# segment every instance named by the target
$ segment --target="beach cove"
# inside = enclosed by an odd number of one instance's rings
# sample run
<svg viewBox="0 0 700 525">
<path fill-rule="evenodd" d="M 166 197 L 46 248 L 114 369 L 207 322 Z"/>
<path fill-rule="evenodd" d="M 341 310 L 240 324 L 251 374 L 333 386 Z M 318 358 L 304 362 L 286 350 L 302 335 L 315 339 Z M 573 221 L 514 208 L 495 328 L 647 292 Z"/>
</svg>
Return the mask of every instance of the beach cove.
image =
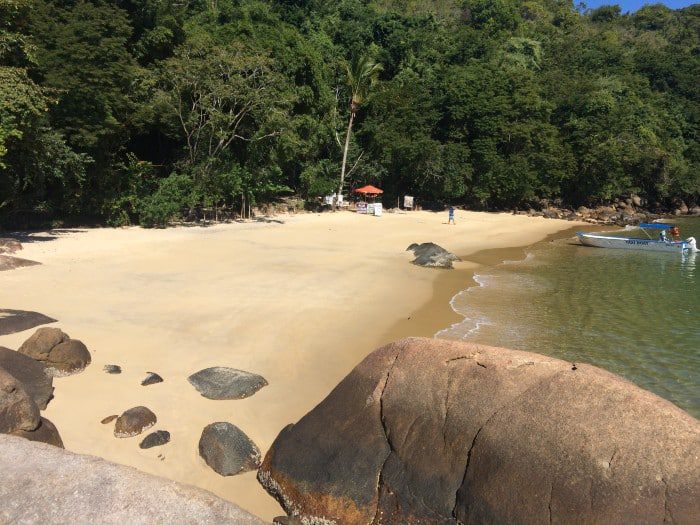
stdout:
<svg viewBox="0 0 700 525">
<path fill-rule="evenodd" d="M 20 256 L 43 264 L 1 273 L 3 307 L 38 311 L 59 320 L 54 325 L 85 343 L 92 353 L 92 364 L 81 374 L 55 380 L 56 395 L 45 414 L 57 425 L 67 450 L 99 456 L 161 476 L 205 488 L 268 520 L 281 510 L 256 482 L 254 472 L 223 478 L 207 467 L 196 452 L 201 429 L 213 421 L 228 421 L 240 427 L 265 452 L 281 429 L 310 411 L 370 351 L 401 336 L 429 336 L 459 319 L 448 303 L 483 263 L 469 261 L 469 256 L 489 250 L 527 246 L 570 227 L 576 223 L 515 215 L 456 211 L 457 226 L 446 226 L 447 215 L 425 212 L 386 214 L 380 218 L 344 213 L 276 217 L 267 221 L 152 230 L 136 228 L 79 230 L 37 234 L 25 244 Z M 187 381 L 188 375 L 209 366 L 229 366 L 262 375 L 270 384 L 246 400 L 214 401 L 201 397 Z M 157 429 L 169 430 L 173 439 L 167 446 L 141 451 L 138 438 L 116 439 L 101 419 L 138 405 L 147 406 L 158 415 Z M 411 254 L 404 251 L 411 242 L 435 242 L 466 259 L 452 271 L 439 271 L 410 265 Z M 0 337 L 0 345 L 16 349 L 33 331 Z M 139 385 L 149 371 L 161 374 L 165 382 L 145 387 Z M 122 375 L 108 375 L 102 369 L 107 363 L 122 366 Z"/>
</svg>

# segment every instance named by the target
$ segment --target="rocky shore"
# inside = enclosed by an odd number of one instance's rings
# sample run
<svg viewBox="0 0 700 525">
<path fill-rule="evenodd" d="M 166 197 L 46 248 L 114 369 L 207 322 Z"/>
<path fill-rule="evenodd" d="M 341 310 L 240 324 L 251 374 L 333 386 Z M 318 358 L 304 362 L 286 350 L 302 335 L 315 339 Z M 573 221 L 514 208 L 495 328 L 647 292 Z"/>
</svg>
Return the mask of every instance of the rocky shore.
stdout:
<svg viewBox="0 0 700 525">
<path fill-rule="evenodd" d="M 671 208 L 664 207 L 658 203 L 654 203 L 650 206 L 645 200 L 635 194 L 625 199 L 616 199 L 610 203 L 592 208 L 582 206 L 575 209 L 564 207 L 560 201 L 541 200 L 537 208 L 530 208 L 526 210 L 514 210 L 515 214 L 575 221 L 582 221 L 594 224 L 625 226 L 630 225 L 636 225 L 642 222 L 649 222 L 659 219 L 665 219 L 683 216 L 700 216 L 700 205 L 694 204 L 688 205 L 680 200 Z"/>
</svg>

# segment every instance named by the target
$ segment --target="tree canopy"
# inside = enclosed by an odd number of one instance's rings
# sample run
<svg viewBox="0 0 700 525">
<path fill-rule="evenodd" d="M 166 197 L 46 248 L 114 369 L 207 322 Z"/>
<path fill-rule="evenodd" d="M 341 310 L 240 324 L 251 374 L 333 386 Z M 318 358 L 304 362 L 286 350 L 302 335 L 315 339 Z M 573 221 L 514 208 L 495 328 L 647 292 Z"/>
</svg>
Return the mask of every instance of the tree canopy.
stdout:
<svg viewBox="0 0 700 525">
<path fill-rule="evenodd" d="M 461 204 L 482 209 L 525 207 L 547 199 L 573 206 L 596 204 L 635 193 L 660 206 L 700 202 L 700 4 L 674 11 L 657 3 L 625 15 L 616 4 L 589 10 L 562 0 L 339 0 L 333 3 L 316 0 L 0 0 L 0 227 L 20 226 L 67 219 L 94 220 L 111 224 L 165 225 L 173 216 L 193 214 L 193 210 L 226 208 L 246 216 L 254 205 L 293 193 L 306 200 L 337 191 L 339 179 L 348 188 L 370 183 L 383 187 L 388 204 L 409 193 L 426 202 Z"/>
</svg>

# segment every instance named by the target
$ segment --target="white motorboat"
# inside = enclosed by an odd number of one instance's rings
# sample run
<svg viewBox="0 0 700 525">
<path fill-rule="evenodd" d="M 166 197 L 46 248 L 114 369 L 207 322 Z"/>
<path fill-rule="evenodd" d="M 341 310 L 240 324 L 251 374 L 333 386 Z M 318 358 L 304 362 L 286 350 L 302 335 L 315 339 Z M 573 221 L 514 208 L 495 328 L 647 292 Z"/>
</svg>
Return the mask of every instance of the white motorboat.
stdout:
<svg viewBox="0 0 700 525">
<path fill-rule="evenodd" d="M 588 246 L 619 249 L 651 251 L 660 252 L 693 253 L 698 251 L 695 237 L 690 237 L 684 240 L 670 240 L 665 232 L 670 231 L 673 233 L 678 233 L 678 228 L 673 225 L 661 223 L 643 223 L 639 225 L 640 230 L 646 234 L 647 238 L 637 237 L 627 237 L 607 235 L 602 233 L 591 233 L 577 232 L 577 236 L 582 244 Z M 657 230 L 661 232 L 659 238 L 655 239 L 649 234 L 647 230 Z"/>
</svg>

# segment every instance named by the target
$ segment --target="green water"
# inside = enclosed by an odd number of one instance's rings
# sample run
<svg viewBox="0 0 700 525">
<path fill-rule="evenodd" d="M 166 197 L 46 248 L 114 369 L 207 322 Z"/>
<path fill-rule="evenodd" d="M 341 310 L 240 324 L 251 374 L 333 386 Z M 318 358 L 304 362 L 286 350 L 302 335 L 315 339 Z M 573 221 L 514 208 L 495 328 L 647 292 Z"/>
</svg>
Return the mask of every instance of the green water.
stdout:
<svg viewBox="0 0 700 525">
<path fill-rule="evenodd" d="M 700 416 L 700 253 L 688 255 L 640 252 L 583 247 L 574 238 L 539 244 L 524 252 L 522 261 L 508 261 L 477 274 L 475 285 L 459 293 L 452 301 L 453 310 L 464 316 L 464 320 L 438 333 L 438 337 L 466 340 L 547 354 L 570 361 L 591 363 L 616 373 L 669 400 L 696 416 Z M 683 239 L 691 235 L 700 241 L 700 219 L 677 220 Z"/>
</svg>

